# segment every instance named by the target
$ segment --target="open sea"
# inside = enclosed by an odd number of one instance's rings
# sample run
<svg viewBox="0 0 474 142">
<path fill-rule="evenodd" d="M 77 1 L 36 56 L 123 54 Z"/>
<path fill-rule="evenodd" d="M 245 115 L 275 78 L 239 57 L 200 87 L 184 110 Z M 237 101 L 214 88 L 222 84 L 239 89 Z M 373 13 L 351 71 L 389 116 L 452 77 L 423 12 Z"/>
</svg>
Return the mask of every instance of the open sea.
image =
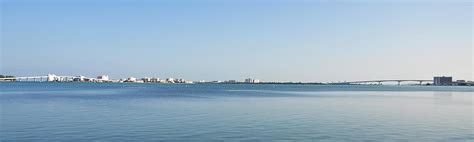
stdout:
<svg viewBox="0 0 474 142">
<path fill-rule="evenodd" d="M 244 84 L 130 84 L 108 83 L 44 83 L 22 82 L 0 82 L 0 141 L 154 141 L 355 141 L 474 141 L 474 87 L 444 86 L 395 86 L 363 85 L 340 86 L 334 85 L 292 85 Z"/>
</svg>

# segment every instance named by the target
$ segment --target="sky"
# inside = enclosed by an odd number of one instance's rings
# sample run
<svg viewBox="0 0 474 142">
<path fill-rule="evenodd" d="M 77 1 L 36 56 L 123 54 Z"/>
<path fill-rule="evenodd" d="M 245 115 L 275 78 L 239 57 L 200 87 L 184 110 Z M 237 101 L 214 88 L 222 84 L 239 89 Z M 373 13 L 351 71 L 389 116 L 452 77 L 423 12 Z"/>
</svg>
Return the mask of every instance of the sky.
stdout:
<svg viewBox="0 0 474 142">
<path fill-rule="evenodd" d="M 171 77 L 192 80 L 242 80 L 249 77 L 267 81 L 285 81 L 324 82 L 387 79 L 430 79 L 434 76 L 452 76 L 456 79 L 474 80 L 473 21 L 473 2 L 465 0 L 314 0 L 159 0 L 154 1 L 148 0 L 1 0 L 1 43 L 0 74 L 20 76 L 31 76 L 51 74 L 64 75 L 83 75 L 93 77 L 106 74 L 115 79 L 130 77 Z"/>
</svg>

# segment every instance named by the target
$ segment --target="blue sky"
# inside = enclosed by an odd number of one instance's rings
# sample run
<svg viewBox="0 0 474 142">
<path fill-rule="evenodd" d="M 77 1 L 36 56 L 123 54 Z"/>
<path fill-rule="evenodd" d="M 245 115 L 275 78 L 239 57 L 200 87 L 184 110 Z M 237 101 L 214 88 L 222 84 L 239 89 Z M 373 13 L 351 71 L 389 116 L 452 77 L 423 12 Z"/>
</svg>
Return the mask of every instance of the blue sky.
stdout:
<svg viewBox="0 0 474 142">
<path fill-rule="evenodd" d="M 359 1 L 342 0 L 338 1 L 280 0 L 229 0 L 225 1 L 211 0 L 194 1 L 190 0 L 113 0 L 3 0 L 1 20 L 1 74 L 8 74 L 20 76 L 49 74 L 94 76 L 102 74 L 107 74 L 114 78 L 155 76 L 160 77 L 178 77 L 194 80 L 225 80 L 230 79 L 243 80 L 246 76 L 268 81 L 335 81 L 377 79 L 429 79 L 433 76 L 444 75 L 454 76 L 455 79 L 473 79 L 473 3 L 469 1 L 430 1 L 426 0 L 410 1 L 373 1 L 369 0 Z"/>
</svg>

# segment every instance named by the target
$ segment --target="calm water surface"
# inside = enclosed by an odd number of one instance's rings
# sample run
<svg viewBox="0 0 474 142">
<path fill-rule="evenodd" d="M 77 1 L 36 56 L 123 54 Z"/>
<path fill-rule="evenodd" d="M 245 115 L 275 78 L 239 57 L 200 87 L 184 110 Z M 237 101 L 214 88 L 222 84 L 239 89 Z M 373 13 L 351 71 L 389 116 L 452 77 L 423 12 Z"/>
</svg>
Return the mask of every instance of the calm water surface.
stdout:
<svg viewBox="0 0 474 142">
<path fill-rule="evenodd" d="M 317 141 L 474 141 L 474 87 L 392 86 L 332 86 L 310 85 L 252 85 L 196 84 L 192 85 L 164 84 L 104 84 L 82 83 L 0 83 L 0 141 L 160 141 L 272 141 L 276 140 Z"/>
</svg>

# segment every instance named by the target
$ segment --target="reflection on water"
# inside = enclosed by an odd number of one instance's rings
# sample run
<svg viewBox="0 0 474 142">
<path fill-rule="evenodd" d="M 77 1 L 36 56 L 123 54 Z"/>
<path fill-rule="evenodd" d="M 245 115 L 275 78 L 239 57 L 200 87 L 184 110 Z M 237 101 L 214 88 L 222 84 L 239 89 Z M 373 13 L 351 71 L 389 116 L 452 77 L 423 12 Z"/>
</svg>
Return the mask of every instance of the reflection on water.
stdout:
<svg viewBox="0 0 474 142">
<path fill-rule="evenodd" d="M 474 141 L 473 130 L 473 88 L 465 87 L 431 87 L 395 86 L 322 86 L 300 85 L 178 85 L 134 84 L 70 84 L 9 83 L 0 85 L 0 112 L 0 136 L 1 140 L 30 141 L 89 141 L 93 140 L 106 141 L 183 141 L 197 140 L 202 141 L 273 141 L 277 140 L 346 141 Z"/>
<path fill-rule="evenodd" d="M 434 98 L 445 99 L 452 99 L 453 96 L 453 92 L 433 92 L 433 96 Z"/>
</svg>

